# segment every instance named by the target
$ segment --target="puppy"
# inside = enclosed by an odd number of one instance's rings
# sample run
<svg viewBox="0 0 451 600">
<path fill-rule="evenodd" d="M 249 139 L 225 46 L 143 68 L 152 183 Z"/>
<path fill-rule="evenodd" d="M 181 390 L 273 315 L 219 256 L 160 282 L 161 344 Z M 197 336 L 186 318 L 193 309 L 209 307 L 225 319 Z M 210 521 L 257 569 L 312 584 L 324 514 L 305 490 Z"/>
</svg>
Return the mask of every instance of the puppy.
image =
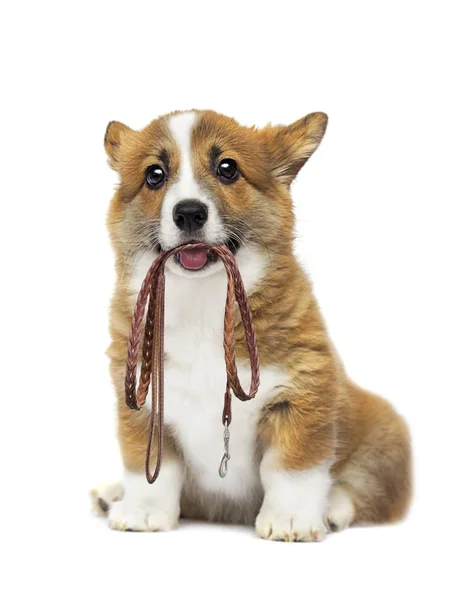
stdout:
<svg viewBox="0 0 451 600">
<path fill-rule="evenodd" d="M 401 519 L 408 507 L 411 487 L 409 435 L 405 423 L 386 401 L 356 386 L 347 377 L 329 339 L 310 284 L 293 253 L 294 217 L 289 185 L 318 146 L 326 130 L 327 116 L 316 112 L 288 126 L 269 126 L 259 129 L 240 126 L 235 120 L 209 111 L 190 111 L 164 115 L 139 132 L 115 121 L 108 125 L 104 143 L 111 167 L 119 173 L 120 183 L 110 205 L 108 224 L 116 259 L 117 283 L 111 306 L 111 373 L 118 395 L 119 439 L 124 465 L 124 482 L 92 491 L 95 510 L 108 516 L 110 528 L 121 530 L 157 531 L 173 529 L 182 517 L 234 523 L 254 523 L 258 535 L 272 540 L 321 541 L 328 530 L 340 530 L 354 523 L 383 523 Z M 211 260 L 205 251 L 183 251 L 167 262 L 165 356 L 165 421 L 163 463 L 158 480 L 149 486 L 144 473 L 150 402 L 138 413 L 125 406 L 123 386 L 128 334 L 136 297 L 146 273 L 158 253 L 190 241 L 227 245 L 234 252 L 249 297 L 261 361 L 261 385 L 256 398 L 248 402 L 233 401 L 229 471 L 223 480 L 217 473 L 223 450 L 223 429 L 221 421 L 225 380 L 223 334 L 226 276 L 221 262 Z M 250 377 L 242 325 L 236 318 L 238 370 L 244 387 L 249 385 Z"/>
</svg>

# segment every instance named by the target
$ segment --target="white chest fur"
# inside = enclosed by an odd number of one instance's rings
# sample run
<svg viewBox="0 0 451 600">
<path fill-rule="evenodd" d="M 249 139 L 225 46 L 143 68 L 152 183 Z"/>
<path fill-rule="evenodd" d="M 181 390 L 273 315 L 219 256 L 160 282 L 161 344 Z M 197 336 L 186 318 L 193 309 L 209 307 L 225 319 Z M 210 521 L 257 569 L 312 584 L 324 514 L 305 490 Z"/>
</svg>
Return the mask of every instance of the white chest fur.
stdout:
<svg viewBox="0 0 451 600">
<path fill-rule="evenodd" d="M 168 272 L 166 282 L 165 359 L 165 422 L 170 425 L 183 451 L 185 460 L 200 487 L 205 490 L 239 500 L 252 493 L 258 484 L 258 467 L 255 463 L 256 424 L 261 406 L 276 393 L 275 388 L 286 383 L 286 377 L 279 367 L 263 368 L 261 372 L 261 384 L 255 399 L 243 403 L 233 397 L 229 471 L 225 479 L 219 478 L 218 469 L 223 450 L 222 410 L 226 380 L 223 344 L 223 326 L 226 286 L 225 272 L 221 271 L 208 277 L 200 278 L 185 277 Z M 239 266 L 248 293 L 261 277 L 264 269 L 263 259 L 249 255 L 242 249 Z M 138 288 L 151 261 L 149 256 L 144 256 L 138 261 L 131 282 L 135 292 Z M 238 364 L 239 375 L 244 389 L 249 389 L 250 375 L 248 364 Z"/>
</svg>

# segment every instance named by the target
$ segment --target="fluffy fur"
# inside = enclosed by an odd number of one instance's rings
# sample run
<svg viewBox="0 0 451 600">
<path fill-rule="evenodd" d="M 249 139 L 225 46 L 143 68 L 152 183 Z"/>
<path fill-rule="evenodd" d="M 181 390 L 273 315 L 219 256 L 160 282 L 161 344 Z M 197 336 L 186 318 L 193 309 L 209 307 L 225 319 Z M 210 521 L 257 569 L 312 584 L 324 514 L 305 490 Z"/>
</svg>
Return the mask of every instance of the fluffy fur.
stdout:
<svg viewBox="0 0 451 600">
<path fill-rule="evenodd" d="M 386 401 L 350 383 L 328 337 L 309 282 L 293 255 L 294 214 L 289 190 L 291 182 L 320 143 L 328 120 L 323 113 L 313 113 L 289 126 L 249 128 L 211 111 L 191 111 L 162 116 L 140 132 L 116 122 L 109 124 L 104 143 L 112 167 L 119 172 L 120 182 L 110 206 L 108 224 L 116 257 L 117 283 L 111 306 L 111 372 L 118 394 L 119 438 L 125 470 L 123 486 L 105 486 L 92 492 L 96 510 L 109 514 L 109 523 L 114 529 L 165 530 L 176 526 L 179 515 L 225 522 L 256 523 L 256 533 L 268 539 L 322 541 L 327 530 L 339 530 L 353 523 L 395 521 L 405 514 L 410 498 L 410 447 L 407 426 Z M 157 253 L 192 239 L 214 244 L 231 242 L 238 246 L 237 259 L 250 300 L 262 366 L 261 387 L 256 399 L 245 404 L 234 399 L 228 477 L 220 480 L 217 470 L 222 451 L 221 411 L 225 377 L 222 343 L 225 277 L 221 264 L 210 264 L 200 271 L 187 271 L 173 260 L 168 262 L 165 353 L 166 419 L 163 468 L 159 479 L 150 487 L 145 481 L 143 469 L 148 433 L 149 414 L 147 406 L 139 412 L 129 411 L 123 399 L 123 383 L 128 333 L 136 295 L 147 270 Z M 208 206 L 208 222 L 192 236 L 178 230 L 171 216 L 174 205 L 183 199 L 196 199 Z M 239 177 L 227 186 L 217 175 L 217 163 L 224 157 L 237 161 Z M 236 319 L 237 354 L 242 382 L 249 382 L 242 326 Z M 163 166 L 167 179 L 159 189 L 149 189 L 145 182 L 145 170 L 154 163 Z"/>
</svg>

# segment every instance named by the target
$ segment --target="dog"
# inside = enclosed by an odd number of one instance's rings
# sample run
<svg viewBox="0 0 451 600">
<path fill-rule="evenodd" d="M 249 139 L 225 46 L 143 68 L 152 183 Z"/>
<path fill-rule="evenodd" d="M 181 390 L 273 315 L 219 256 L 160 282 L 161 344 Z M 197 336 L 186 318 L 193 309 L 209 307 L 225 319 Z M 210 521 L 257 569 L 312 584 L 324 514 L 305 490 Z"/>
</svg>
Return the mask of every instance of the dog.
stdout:
<svg viewBox="0 0 451 600">
<path fill-rule="evenodd" d="M 244 127 L 233 119 L 211 111 L 195 110 L 171 113 L 156 119 L 140 132 L 114 121 L 108 125 L 104 143 L 111 167 L 119 174 L 120 181 L 109 210 L 108 225 L 116 262 L 117 282 L 111 305 L 110 325 L 112 340 L 108 353 L 118 400 L 118 434 L 124 467 L 123 483 L 100 487 L 91 492 L 94 509 L 107 517 L 110 527 L 117 530 L 164 531 L 176 528 L 180 517 L 217 522 L 255 524 L 256 533 L 265 539 L 291 541 L 323 541 L 327 532 L 341 530 L 352 524 L 393 522 L 405 516 L 411 496 L 411 453 L 407 424 L 385 400 L 356 386 L 347 376 L 328 335 L 309 281 L 293 254 L 295 220 L 289 185 L 319 145 L 327 127 L 327 115 L 314 112 L 288 126 Z M 223 343 L 223 325 L 227 275 L 221 262 L 212 260 L 206 250 L 183 250 L 169 260 L 166 269 L 165 391 L 165 423 L 162 466 L 158 480 L 149 486 L 144 470 L 149 431 L 150 401 L 139 411 L 131 411 L 124 402 L 124 378 L 128 336 L 134 304 L 146 272 L 158 254 L 193 240 L 210 245 L 225 244 L 234 253 L 249 298 L 261 362 L 261 384 L 256 398 L 248 402 L 233 401 L 233 422 L 230 427 L 230 459 L 227 477 L 219 478 L 218 467 L 223 451 L 222 402 L 226 379 Z M 242 324 L 237 317 L 235 327 L 238 368 L 244 388 L 251 381 Z"/>
</svg>

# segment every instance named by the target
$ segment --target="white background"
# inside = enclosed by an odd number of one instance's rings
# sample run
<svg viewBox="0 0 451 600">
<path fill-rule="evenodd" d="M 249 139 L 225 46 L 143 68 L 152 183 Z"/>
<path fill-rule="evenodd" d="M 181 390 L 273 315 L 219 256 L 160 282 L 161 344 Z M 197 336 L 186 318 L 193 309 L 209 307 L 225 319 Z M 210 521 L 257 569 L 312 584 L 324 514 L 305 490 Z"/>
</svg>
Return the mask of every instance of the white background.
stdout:
<svg viewBox="0 0 451 600">
<path fill-rule="evenodd" d="M 449 17 L 446 2 L 244 2 L 172 2 L 40 2 L 3 3 L 0 16 L 1 76 L 1 316 L 1 534 L 4 598 L 98 598 L 190 595 L 202 598 L 299 597 L 393 598 L 427 594 L 435 599 L 448 597 L 450 508 L 449 504 L 450 412 L 450 173 Z M 352 379 L 390 399 L 411 425 L 415 455 L 415 498 L 408 520 L 397 526 L 352 529 L 329 537 L 323 544 L 282 544 L 258 540 L 251 529 L 186 523 L 170 534 L 125 534 L 108 530 L 105 521 L 91 517 L 86 492 L 100 480 L 120 476 L 120 462 L 114 436 L 114 401 L 104 352 L 108 342 L 108 305 L 114 278 L 113 261 L 105 226 L 105 213 L 116 179 L 105 163 L 103 136 L 108 120 L 118 119 L 138 129 L 163 112 L 194 107 L 215 109 L 235 117 L 244 124 L 288 123 L 315 109 L 328 112 L 331 121 L 323 143 L 292 188 L 298 216 L 298 254 L 312 278 L 331 333 Z"/>
</svg>

